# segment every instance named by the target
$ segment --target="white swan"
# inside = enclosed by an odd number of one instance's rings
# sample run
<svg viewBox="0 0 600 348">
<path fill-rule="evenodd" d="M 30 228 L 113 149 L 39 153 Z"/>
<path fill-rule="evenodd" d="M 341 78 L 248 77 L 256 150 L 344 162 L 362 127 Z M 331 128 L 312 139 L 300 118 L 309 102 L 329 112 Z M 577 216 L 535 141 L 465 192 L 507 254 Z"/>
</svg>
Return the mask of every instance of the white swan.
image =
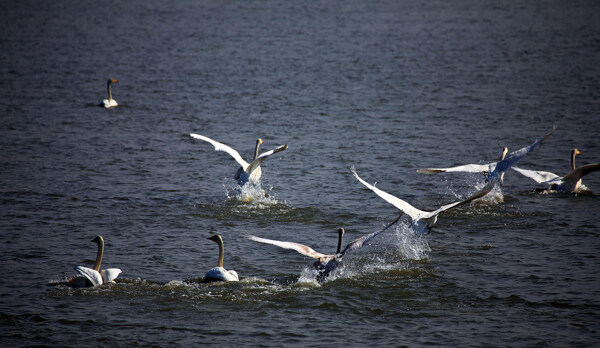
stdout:
<svg viewBox="0 0 600 348">
<path fill-rule="evenodd" d="M 110 108 L 118 106 L 118 103 L 112 98 L 111 85 L 112 83 L 116 83 L 119 82 L 115 79 L 109 78 L 107 84 L 108 95 L 108 99 L 104 99 L 102 103 L 102 105 L 106 108 Z"/>
<path fill-rule="evenodd" d="M 100 271 L 104 248 L 104 240 L 102 236 L 98 235 L 91 241 L 96 243 L 98 247 L 97 256 L 93 269 L 81 266 L 76 266 L 74 269 L 83 276 L 91 282 L 92 286 L 98 286 L 104 283 L 113 282 L 118 276 L 122 271 L 117 268 L 111 268 L 104 270 Z"/>
<path fill-rule="evenodd" d="M 515 167 L 511 168 L 523 175 L 532 179 L 538 183 L 544 183 L 549 185 L 549 190 L 564 191 L 576 193 L 588 190 L 586 186 L 582 184 L 582 177 L 586 175 L 600 170 L 600 163 L 590 164 L 576 168 L 575 163 L 575 157 L 582 153 L 577 149 L 573 149 L 571 153 L 571 171 L 566 175 L 561 177 L 555 174 L 550 172 L 529 170 Z"/>
<path fill-rule="evenodd" d="M 504 146 L 500 160 L 501 161 L 482 164 L 469 164 L 446 168 L 426 168 L 417 170 L 418 173 L 431 174 L 446 172 L 459 172 L 482 173 L 486 174 L 486 180 L 489 180 L 493 176 L 498 177 L 498 181 L 502 184 L 505 171 L 515 164 L 525 156 L 532 151 L 554 133 L 556 127 L 553 127 L 553 129 L 543 137 L 532 144 L 515 151 L 514 151 L 507 155 L 508 149 Z"/>
<path fill-rule="evenodd" d="M 210 282 L 215 281 L 239 281 L 239 278 L 237 272 L 233 270 L 229 271 L 223 268 L 224 251 L 224 247 L 222 237 L 217 234 L 207 238 L 215 242 L 219 245 L 219 257 L 218 266 L 213 268 L 206 273 L 204 277 L 206 281 Z"/>
<path fill-rule="evenodd" d="M 406 202 L 369 184 L 359 177 L 353 166 L 351 169 L 356 179 L 360 181 L 364 185 L 386 201 L 408 215 L 411 219 L 411 226 L 415 232 L 420 234 L 431 230 L 432 226 L 437 222 L 437 216 L 441 213 L 457 206 L 462 205 L 484 196 L 492 190 L 497 180 L 497 176 L 493 176 L 481 190 L 464 200 L 448 204 L 441 207 L 434 211 L 423 211 L 415 208 Z"/>
<path fill-rule="evenodd" d="M 368 242 L 379 234 L 385 231 L 399 220 L 402 214 L 399 217 L 382 229 L 372 233 L 363 236 L 347 244 L 343 250 L 341 249 L 344 232 L 343 228 L 338 229 L 338 246 L 335 254 L 322 254 L 305 245 L 297 243 L 291 242 L 273 240 L 250 235 L 246 237 L 253 241 L 262 243 L 275 245 L 282 248 L 294 250 L 303 255 L 317 259 L 317 260 L 312 266 L 319 271 L 319 275 L 318 279 L 323 279 L 329 275 L 331 271 L 335 269 L 341 264 L 342 258 L 348 252 L 353 251 L 367 244 Z"/>
<path fill-rule="evenodd" d="M 254 185 L 258 183 L 261 177 L 262 173 L 260 166 L 264 160 L 273 154 L 287 149 L 288 145 L 282 145 L 272 150 L 263 153 L 259 156 L 258 154 L 259 150 L 259 146 L 264 142 L 259 138 L 256 143 L 253 159 L 251 163 L 247 163 L 236 150 L 226 145 L 201 135 L 192 133 L 191 132 L 190 136 L 210 143 L 214 146 L 216 151 L 222 151 L 227 153 L 233 157 L 238 163 L 241 166 L 234 177 L 238 181 L 238 185 L 242 186 L 249 182 Z"/>
</svg>

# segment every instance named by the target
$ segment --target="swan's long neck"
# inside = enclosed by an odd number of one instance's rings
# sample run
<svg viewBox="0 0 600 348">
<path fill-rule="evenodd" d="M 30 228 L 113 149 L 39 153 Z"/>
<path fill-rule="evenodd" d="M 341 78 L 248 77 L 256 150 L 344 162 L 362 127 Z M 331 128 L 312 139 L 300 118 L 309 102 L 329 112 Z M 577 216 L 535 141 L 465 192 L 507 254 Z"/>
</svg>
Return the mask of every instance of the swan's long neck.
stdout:
<svg viewBox="0 0 600 348">
<path fill-rule="evenodd" d="M 575 165 L 575 158 L 577 154 L 578 150 L 576 149 L 575 148 L 572 152 L 571 159 L 571 170 L 575 170 L 576 166 Z"/>
<path fill-rule="evenodd" d="M 259 138 L 256 143 L 254 155 L 253 160 L 255 160 L 258 156 L 259 152 L 259 148 L 262 142 L 263 141 Z"/>
<path fill-rule="evenodd" d="M 110 79 L 107 83 L 108 97 L 109 102 L 111 100 L 112 100 L 111 86 L 111 82 Z"/>
<path fill-rule="evenodd" d="M 500 158 L 500 161 L 504 160 L 508 152 L 508 148 L 506 147 L 504 147 Z M 504 173 L 503 171 L 500 175 L 500 179 L 499 179 L 501 186 L 503 183 Z"/>
<path fill-rule="evenodd" d="M 217 240 L 217 241 L 219 248 L 219 256 L 218 267 L 223 267 L 224 255 L 224 247 L 223 242 L 221 237 L 219 236 Z"/>
<path fill-rule="evenodd" d="M 103 256 L 104 242 L 102 238 L 98 238 L 98 239 L 96 242 L 98 246 L 97 256 L 93 269 L 97 271 L 99 271 L 101 266 L 102 258 Z"/>
<path fill-rule="evenodd" d="M 336 253 L 338 254 L 341 253 L 342 243 L 344 233 L 344 229 L 342 228 L 341 228 L 337 231 L 339 232 L 339 236 L 337 249 Z"/>
</svg>

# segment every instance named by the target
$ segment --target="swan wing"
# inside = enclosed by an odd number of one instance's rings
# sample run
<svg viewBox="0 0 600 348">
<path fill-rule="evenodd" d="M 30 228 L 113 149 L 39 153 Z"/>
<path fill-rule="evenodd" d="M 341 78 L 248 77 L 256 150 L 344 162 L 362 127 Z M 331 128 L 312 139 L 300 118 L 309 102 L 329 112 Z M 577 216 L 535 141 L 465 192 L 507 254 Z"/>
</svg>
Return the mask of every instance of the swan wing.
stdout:
<svg viewBox="0 0 600 348">
<path fill-rule="evenodd" d="M 483 188 L 476 193 L 465 199 L 461 201 L 456 202 L 445 205 L 432 212 L 428 213 L 424 218 L 429 218 L 439 214 L 444 211 L 448 210 L 457 206 L 465 204 L 482 197 L 489 193 L 493 188 L 497 180 L 490 180 Z"/>
<path fill-rule="evenodd" d="M 506 156 L 504 160 L 497 162 L 496 167 L 490 175 L 490 177 L 495 177 L 510 168 L 525 156 L 532 151 L 554 133 L 556 127 L 553 127 L 553 129 L 543 137 L 532 144 L 510 153 Z"/>
<path fill-rule="evenodd" d="M 386 201 L 410 216 L 413 221 L 416 221 L 424 217 L 428 212 L 417 209 L 412 206 L 408 203 L 388 193 L 383 191 L 368 183 L 359 177 L 353 166 L 351 169 L 356 179 L 360 181 L 364 185 Z"/>
<path fill-rule="evenodd" d="M 432 174 L 444 172 L 464 172 L 475 173 L 488 172 L 491 164 L 492 165 L 496 163 L 489 163 L 487 164 L 469 164 L 446 168 L 426 168 L 417 170 L 418 173 L 428 174 Z"/>
<path fill-rule="evenodd" d="M 243 167 L 245 171 L 249 164 L 244 160 L 236 150 L 222 143 L 216 141 L 204 136 L 197 134 L 191 133 L 190 136 L 194 138 L 199 139 L 211 143 L 214 147 L 216 151 L 222 151 L 227 153 L 233 157 L 239 165 Z"/>
<path fill-rule="evenodd" d="M 256 242 L 275 245 L 285 249 L 289 249 L 294 250 L 298 252 L 303 255 L 314 258 L 330 257 L 333 255 L 327 255 L 319 253 L 315 251 L 311 248 L 305 245 L 297 243 L 281 241 L 274 240 L 262 238 L 250 235 L 247 238 Z"/>
<path fill-rule="evenodd" d="M 97 271 L 93 269 L 81 266 L 77 266 L 73 268 L 80 274 L 89 280 L 93 285 L 94 286 L 98 286 L 103 284 L 103 279 L 100 273 Z"/>
<path fill-rule="evenodd" d="M 551 181 L 555 179 L 560 178 L 559 176 L 553 173 L 544 171 L 538 171 L 525 169 L 516 167 L 512 167 L 512 169 L 518 172 L 523 175 L 532 179 L 538 183 L 545 183 Z"/>
<path fill-rule="evenodd" d="M 285 144 L 278 147 L 272 150 L 263 153 L 250 163 L 244 170 L 250 174 L 257 168 L 258 168 L 265 159 L 272 155 L 276 153 L 287 149 L 289 145 Z"/>
<path fill-rule="evenodd" d="M 385 231 L 397 222 L 398 222 L 400 218 L 403 214 L 400 214 L 394 221 L 386 226 L 382 229 L 363 236 L 347 244 L 343 251 L 339 254 L 342 256 L 346 253 L 357 249 L 368 243 L 368 242 L 379 234 Z"/>
<path fill-rule="evenodd" d="M 570 173 L 563 177 L 563 181 L 576 181 L 580 179 L 584 176 L 590 173 L 600 170 L 600 163 L 594 163 L 596 164 L 591 164 L 579 167 L 571 171 Z"/>
<path fill-rule="evenodd" d="M 122 271 L 120 269 L 116 268 L 109 268 L 111 269 L 101 270 L 100 274 L 102 278 L 104 283 L 106 283 L 114 281 Z"/>
</svg>

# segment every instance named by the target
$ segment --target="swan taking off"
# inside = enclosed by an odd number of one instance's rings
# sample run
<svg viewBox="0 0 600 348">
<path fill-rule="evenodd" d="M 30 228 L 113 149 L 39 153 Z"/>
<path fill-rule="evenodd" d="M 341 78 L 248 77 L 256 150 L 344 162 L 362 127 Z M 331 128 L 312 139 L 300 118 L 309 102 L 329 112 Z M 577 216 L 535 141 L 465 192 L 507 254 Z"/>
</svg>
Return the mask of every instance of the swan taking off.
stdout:
<svg viewBox="0 0 600 348">
<path fill-rule="evenodd" d="M 342 258 L 348 252 L 353 251 L 367 244 L 372 239 L 396 223 L 402 215 L 382 229 L 372 233 L 363 236 L 351 242 L 342 250 L 342 244 L 344 232 L 343 228 L 338 229 L 338 246 L 335 254 L 322 254 L 305 245 L 297 243 L 291 242 L 280 241 L 262 238 L 250 235 L 246 237 L 253 241 L 262 243 L 275 245 L 282 248 L 294 250 L 303 255 L 313 258 L 318 259 L 313 265 L 313 266 L 319 273 L 318 279 L 323 279 L 329 275 L 331 271 L 335 269 L 341 264 Z"/>
<path fill-rule="evenodd" d="M 102 236 L 98 235 L 91 241 L 96 243 L 98 247 L 97 256 L 93 269 L 81 266 L 76 266 L 74 269 L 88 280 L 91 282 L 92 286 L 98 286 L 104 283 L 113 282 L 118 276 L 122 271 L 116 268 L 111 268 L 104 270 L 100 271 L 104 248 L 104 240 Z"/>
<path fill-rule="evenodd" d="M 571 155 L 571 170 L 569 173 L 562 177 L 550 172 L 529 170 L 520 168 L 514 167 L 512 169 L 532 179 L 538 183 L 544 183 L 549 185 L 549 190 L 562 191 L 576 193 L 588 190 L 586 186 L 582 184 L 582 177 L 586 175 L 600 170 L 600 163 L 591 164 L 576 168 L 575 163 L 575 157 L 582 154 L 578 149 L 573 149 Z"/>
<path fill-rule="evenodd" d="M 553 129 L 543 137 L 532 144 L 512 152 L 507 155 L 508 149 L 504 147 L 500 161 L 483 164 L 469 164 L 446 168 L 426 168 L 417 170 L 418 173 L 431 174 L 446 172 L 459 172 L 482 173 L 486 174 L 486 181 L 489 181 L 491 177 L 498 177 L 498 181 L 502 184 L 503 180 L 504 172 L 532 151 L 554 133 L 556 127 L 553 127 Z"/>
<path fill-rule="evenodd" d="M 112 83 L 116 83 L 119 82 L 115 79 L 109 78 L 107 84 L 108 95 L 108 99 L 104 99 L 101 105 L 105 107 L 106 108 L 110 108 L 118 106 L 117 101 L 112 98 L 111 85 Z"/>
<path fill-rule="evenodd" d="M 217 281 L 239 281 L 238 273 L 233 270 L 228 271 L 223 268 L 224 252 L 224 247 L 222 237 L 217 234 L 207 238 L 215 242 L 219 245 L 219 259 L 217 267 L 213 268 L 206 273 L 204 277 L 206 281 L 210 282 Z"/>
<path fill-rule="evenodd" d="M 441 213 L 457 206 L 462 205 L 484 196 L 492 190 L 497 180 L 497 176 L 493 176 L 491 180 L 478 192 L 464 200 L 448 204 L 441 207 L 434 211 L 423 211 L 415 208 L 406 202 L 369 184 L 359 177 L 353 166 L 351 169 L 356 179 L 360 181 L 364 185 L 386 201 L 408 215 L 411 219 L 411 227 L 419 234 L 430 231 L 432 227 L 437 221 L 437 216 Z"/>
<path fill-rule="evenodd" d="M 190 136 L 210 143 L 214 146 L 216 151 L 222 151 L 227 153 L 232 156 L 241 167 L 238 170 L 234 178 L 237 180 L 239 185 L 242 186 L 249 182 L 253 185 L 257 184 L 261 178 L 262 172 L 260 165 L 267 158 L 275 153 L 288 149 L 287 143 L 272 150 L 263 153 L 259 156 L 258 154 L 260 145 L 263 143 L 262 139 L 257 139 L 253 159 L 251 163 L 247 163 L 236 150 L 226 145 L 201 135 L 192 133 L 191 132 Z"/>
</svg>

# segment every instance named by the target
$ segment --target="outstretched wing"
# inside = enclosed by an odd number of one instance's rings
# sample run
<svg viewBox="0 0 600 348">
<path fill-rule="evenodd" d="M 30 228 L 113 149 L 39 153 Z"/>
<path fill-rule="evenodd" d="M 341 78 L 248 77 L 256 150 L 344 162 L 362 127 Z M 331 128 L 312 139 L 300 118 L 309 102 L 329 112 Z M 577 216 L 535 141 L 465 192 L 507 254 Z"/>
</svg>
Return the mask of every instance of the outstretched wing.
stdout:
<svg viewBox="0 0 600 348">
<path fill-rule="evenodd" d="M 252 174 L 253 171 L 260 166 L 263 161 L 270 156 L 276 153 L 287 149 L 289 145 L 285 144 L 278 147 L 272 150 L 265 152 L 260 155 L 254 160 L 248 166 L 245 170 L 248 174 Z"/>
<path fill-rule="evenodd" d="M 368 234 L 357 239 L 349 243 L 340 254 L 341 257 L 346 253 L 357 249 L 361 247 L 367 243 L 376 236 L 381 233 L 385 231 L 397 222 L 398 222 L 402 214 L 399 215 L 394 221 L 386 226 L 382 229 L 372 233 Z"/>
<path fill-rule="evenodd" d="M 441 213 L 442 212 L 455 207 L 461 205 L 468 203 L 476 199 L 480 198 L 484 196 L 491 191 L 496 183 L 496 180 L 490 180 L 483 188 L 476 193 L 464 200 L 448 204 L 441 207 L 434 211 L 427 214 L 426 218 L 432 217 Z"/>
<path fill-rule="evenodd" d="M 469 164 L 446 168 L 426 168 L 417 170 L 418 173 L 428 174 L 432 174 L 444 172 L 464 172 L 475 173 L 488 172 L 491 164 L 492 165 L 496 163 L 489 163 L 487 164 Z"/>
<path fill-rule="evenodd" d="M 319 253 L 315 251 L 311 248 L 305 245 L 297 243 L 281 241 L 274 240 L 262 238 L 250 235 L 247 238 L 256 242 L 275 245 L 282 248 L 294 250 L 306 256 L 318 259 L 324 257 L 332 257 L 332 255 L 327 255 Z"/>
<path fill-rule="evenodd" d="M 99 271 L 104 283 L 107 283 L 112 281 L 118 277 L 118 275 L 122 272 L 120 269 L 116 268 L 110 268 L 108 269 Z"/>
<path fill-rule="evenodd" d="M 537 171 L 519 168 L 517 167 L 512 167 L 512 169 L 518 172 L 523 175 L 532 179 L 538 183 L 545 183 L 551 181 L 555 179 L 560 178 L 559 176 L 553 173 L 544 171 Z"/>
<path fill-rule="evenodd" d="M 103 280 L 99 272 L 93 269 L 81 266 L 77 266 L 73 268 L 80 274 L 89 280 L 93 285 L 94 286 L 98 286 L 103 284 Z"/>
<path fill-rule="evenodd" d="M 495 168 L 489 177 L 496 177 L 511 167 L 515 164 L 544 141 L 551 135 L 555 132 L 556 127 L 552 127 L 554 128 L 542 138 L 538 140 L 533 144 L 510 153 L 501 161 L 497 163 Z"/>
<path fill-rule="evenodd" d="M 227 153 L 233 157 L 239 165 L 243 167 L 245 171 L 249 164 L 244 160 L 236 150 L 222 143 L 216 141 L 204 136 L 197 134 L 191 133 L 190 136 L 194 138 L 199 139 L 211 143 L 214 147 L 216 151 L 222 151 Z"/>
<path fill-rule="evenodd" d="M 596 164 L 591 164 L 579 167 L 575 169 L 568 174 L 562 179 L 565 181 L 578 180 L 584 176 L 590 173 L 600 170 L 600 163 L 594 163 Z"/>
<path fill-rule="evenodd" d="M 412 206 L 408 203 L 390 194 L 379 189 L 360 178 L 356 172 L 354 167 L 352 167 L 351 170 L 357 180 L 359 180 L 361 183 L 374 192 L 383 199 L 408 215 L 414 221 L 421 219 L 428 212 L 417 209 Z"/>
</svg>

